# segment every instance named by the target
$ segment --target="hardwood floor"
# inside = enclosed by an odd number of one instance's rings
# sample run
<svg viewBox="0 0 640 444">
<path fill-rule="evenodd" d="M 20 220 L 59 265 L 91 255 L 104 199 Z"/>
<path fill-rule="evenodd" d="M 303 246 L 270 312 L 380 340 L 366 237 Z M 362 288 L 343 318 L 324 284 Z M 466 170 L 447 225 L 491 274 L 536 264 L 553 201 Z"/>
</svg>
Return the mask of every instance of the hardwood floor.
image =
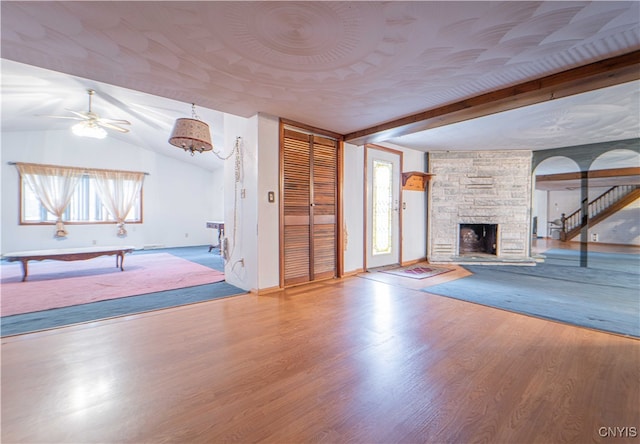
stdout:
<svg viewBox="0 0 640 444">
<path fill-rule="evenodd" d="M 637 442 L 637 438 L 604 438 L 608 427 L 640 427 L 640 341 L 515 314 L 358 277 L 302 286 L 264 296 L 246 295 L 199 304 L 2 339 L 2 443 L 141 442 L 358 442 L 363 443 L 424 442 L 548 443 Z"/>
</svg>

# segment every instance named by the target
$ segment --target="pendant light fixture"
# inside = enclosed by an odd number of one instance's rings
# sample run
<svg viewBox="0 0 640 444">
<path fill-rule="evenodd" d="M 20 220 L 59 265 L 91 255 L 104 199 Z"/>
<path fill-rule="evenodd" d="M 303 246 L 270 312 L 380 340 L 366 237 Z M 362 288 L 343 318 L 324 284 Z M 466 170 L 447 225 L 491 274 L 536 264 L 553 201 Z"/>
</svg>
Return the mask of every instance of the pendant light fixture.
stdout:
<svg viewBox="0 0 640 444">
<path fill-rule="evenodd" d="M 208 124 L 200 120 L 195 111 L 195 104 L 192 104 L 192 118 L 178 118 L 175 123 L 173 130 L 169 139 L 169 143 L 179 148 L 181 148 L 186 152 L 190 152 L 192 156 L 197 152 L 201 153 L 207 151 L 213 151 L 213 146 L 211 140 L 210 130 Z"/>
<path fill-rule="evenodd" d="M 95 122 L 90 120 L 86 120 L 78 123 L 72 126 L 71 129 L 74 134 L 81 137 L 87 137 L 99 139 L 104 139 L 107 135 L 106 130 L 99 126 Z"/>
</svg>

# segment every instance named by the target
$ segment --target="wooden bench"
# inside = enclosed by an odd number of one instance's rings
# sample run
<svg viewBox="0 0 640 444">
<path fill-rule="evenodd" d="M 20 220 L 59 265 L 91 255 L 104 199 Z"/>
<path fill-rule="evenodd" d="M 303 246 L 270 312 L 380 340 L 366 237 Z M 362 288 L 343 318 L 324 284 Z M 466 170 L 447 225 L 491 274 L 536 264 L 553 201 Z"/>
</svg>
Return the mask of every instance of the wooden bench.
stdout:
<svg viewBox="0 0 640 444">
<path fill-rule="evenodd" d="M 23 270 L 23 283 L 28 278 L 28 261 L 33 260 L 50 260 L 69 261 L 84 260 L 102 256 L 116 255 L 116 266 L 124 272 L 123 263 L 125 253 L 131 253 L 135 247 L 126 247 L 106 246 L 104 247 L 93 247 L 62 249 L 40 250 L 7 253 L 2 256 L 10 262 L 21 261 Z"/>
</svg>

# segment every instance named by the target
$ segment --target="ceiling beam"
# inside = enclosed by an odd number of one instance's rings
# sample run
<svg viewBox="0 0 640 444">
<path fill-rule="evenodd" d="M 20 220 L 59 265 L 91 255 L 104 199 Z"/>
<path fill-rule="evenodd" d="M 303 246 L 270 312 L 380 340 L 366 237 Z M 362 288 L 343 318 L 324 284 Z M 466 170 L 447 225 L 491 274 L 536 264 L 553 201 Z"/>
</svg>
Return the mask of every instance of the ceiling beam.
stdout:
<svg viewBox="0 0 640 444">
<path fill-rule="evenodd" d="M 380 142 L 392 138 L 501 112 L 548 101 L 640 79 L 640 50 L 625 54 L 522 83 L 422 112 L 344 135 L 347 142 L 357 145 Z"/>
<path fill-rule="evenodd" d="M 631 176 L 640 176 L 640 167 L 624 167 L 626 168 L 621 168 L 598 170 L 589 170 L 585 176 L 591 179 L 598 178 L 620 177 Z M 573 180 L 581 179 L 584 174 L 580 172 L 571 172 L 569 173 L 561 173 L 541 175 L 536 175 L 536 181 L 539 182 L 550 181 Z"/>
</svg>

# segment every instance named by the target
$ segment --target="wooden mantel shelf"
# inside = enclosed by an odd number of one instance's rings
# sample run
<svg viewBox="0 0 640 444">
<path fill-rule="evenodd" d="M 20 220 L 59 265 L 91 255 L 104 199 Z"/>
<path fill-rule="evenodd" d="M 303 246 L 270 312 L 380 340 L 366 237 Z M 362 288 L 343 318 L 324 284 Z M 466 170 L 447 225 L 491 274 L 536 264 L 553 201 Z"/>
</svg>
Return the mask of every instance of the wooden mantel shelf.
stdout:
<svg viewBox="0 0 640 444">
<path fill-rule="evenodd" d="M 427 182 L 428 182 L 433 174 L 416 171 L 411 171 L 402 173 L 402 185 L 404 190 L 408 190 L 425 191 Z"/>
</svg>

